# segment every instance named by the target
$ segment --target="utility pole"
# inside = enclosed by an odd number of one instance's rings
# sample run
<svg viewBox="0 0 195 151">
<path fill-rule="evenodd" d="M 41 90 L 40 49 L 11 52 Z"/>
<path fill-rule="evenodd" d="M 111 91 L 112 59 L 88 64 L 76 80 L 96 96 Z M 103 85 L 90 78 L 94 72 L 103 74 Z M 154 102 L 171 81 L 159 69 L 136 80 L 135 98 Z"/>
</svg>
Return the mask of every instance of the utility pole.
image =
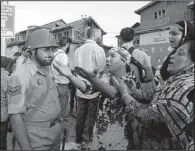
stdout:
<svg viewBox="0 0 195 151">
<path fill-rule="evenodd" d="M 2 37 L 1 38 L 1 56 L 6 56 L 6 51 L 7 45 L 6 38 Z M 2 5 L 4 3 L 8 5 L 9 2 L 7 1 L 1 1 Z"/>
<path fill-rule="evenodd" d="M 15 7 L 10 5 L 9 6 L 9 2 L 8 0 L 6 1 L 1 1 L 1 29 L 1 56 L 5 56 L 7 55 L 6 50 L 7 52 L 7 38 L 14 38 L 14 23 L 15 11 Z M 5 29 L 9 28 L 9 32 Z M 10 23 L 11 25 L 13 27 L 10 27 Z M 6 25 L 9 23 L 9 25 L 9 26 Z M 8 19 L 9 21 L 8 23 Z"/>
</svg>

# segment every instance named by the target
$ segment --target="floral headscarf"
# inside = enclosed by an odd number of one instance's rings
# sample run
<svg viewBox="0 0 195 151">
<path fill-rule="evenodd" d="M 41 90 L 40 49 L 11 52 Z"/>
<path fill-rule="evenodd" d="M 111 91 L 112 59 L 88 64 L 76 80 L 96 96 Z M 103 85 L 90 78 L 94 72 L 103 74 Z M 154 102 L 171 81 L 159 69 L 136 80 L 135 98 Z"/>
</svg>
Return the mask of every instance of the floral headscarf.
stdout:
<svg viewBox="0 0 195 151">
<path fill-rule="evenodd" d="M 119 55 L 129 66 L 131 59 L 131 55 L 130 54 L 126 49 L 118 47 L 113 47 L 115 48 L 111 48 L 109 51 L 109 53 L 113 53 Z"/>
</svg>

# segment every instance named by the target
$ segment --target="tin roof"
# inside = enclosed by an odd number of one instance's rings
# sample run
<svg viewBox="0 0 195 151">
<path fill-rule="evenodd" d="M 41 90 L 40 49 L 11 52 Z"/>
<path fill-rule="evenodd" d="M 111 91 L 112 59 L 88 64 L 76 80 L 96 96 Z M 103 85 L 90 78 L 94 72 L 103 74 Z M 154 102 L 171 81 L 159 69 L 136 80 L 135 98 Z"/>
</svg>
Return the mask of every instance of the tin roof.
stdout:
<svg viewBox="0 0 195 151">
<path fill-rule="evenodd" d="M 133 11 L 137 14 L 140 15 L 141 12 L 151 6 L 157 3 L 158 2 L 160 1 L 153 1 L 149 3 L 142 7 L 137 10 Z"/>
<path fill-rule="evenodd" d="M 73 28 L 78 26 L 79 25 L 84 23 L 84 21 L 88 20 L 92 20 L 97 27 L 102 31 L 103 35 L 107 34 L 106 33 L 99 25 L 92 17 L 87 17 L 89 18 L 85 18 L 72 22 L 67 24 L 63 26 L 57 27 L 56 27 L 52 30 L 59 30 L 67 28 Z"/>
</svg>

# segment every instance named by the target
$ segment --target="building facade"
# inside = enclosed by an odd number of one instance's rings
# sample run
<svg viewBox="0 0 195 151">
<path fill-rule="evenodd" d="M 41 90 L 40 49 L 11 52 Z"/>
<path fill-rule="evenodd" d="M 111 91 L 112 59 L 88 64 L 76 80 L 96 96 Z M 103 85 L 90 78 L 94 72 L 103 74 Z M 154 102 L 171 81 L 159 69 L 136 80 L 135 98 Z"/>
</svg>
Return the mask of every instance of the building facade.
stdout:
<svg viewBox="0 0 195 151">
<path fill-rule="evenodd" d="M 73 65 L 74 59 L 73 61 L 74 52 L 79 45 L 83 44 L 83 43 L 87 38 L 87 34 L 86 36 L 87 31 L 90 27 L 94 27 L 99 29 L 101 30 L 103 35 L 107 34 L 106 33 L 91 16 L 87 18 L 83 18 L 79 20 L 70 23 L 66 23 L 61 19 L 41 26 L 48 28 L 50 28 L 54 36 L 58 43 L 61 37 L 68 37 L 72 38 L 73 43 L 70 48 L 70 67 L 72 68 L 75 66 Z M 17 32 L 14 39 L 8 39 L 7 41 L 7 45 L 6 56 L 11 57 L 12 57 L 14 53 L 18 51 L 20 52 L 25 44 L 26 35 L 27 31 L 26 30 L 18 33 Z M 110 47 L 102 44 L 102 47 L 107 51 Z"/>
<path fill-rule="evenodd" d="M 169 33 L 169 30 L 170 26 L 177 22 L 177 21 L 184 20 L 194 21 L 194 1 L 189 1 L 185 0 L 187 1 L 153 1 L 139 9 L 134 12 L 139 15 L 140 15 L 140 24 L 134 28 L 136 34 L 135 41 L 136 46 L 138 46 L 146 52 L 149 56 L 151 60 L 151 64 L 156 68 L 159 69 L 171 50 L 168 37 Z M 120 42 L 119 45 L 120 47 Z"/>
</svg>

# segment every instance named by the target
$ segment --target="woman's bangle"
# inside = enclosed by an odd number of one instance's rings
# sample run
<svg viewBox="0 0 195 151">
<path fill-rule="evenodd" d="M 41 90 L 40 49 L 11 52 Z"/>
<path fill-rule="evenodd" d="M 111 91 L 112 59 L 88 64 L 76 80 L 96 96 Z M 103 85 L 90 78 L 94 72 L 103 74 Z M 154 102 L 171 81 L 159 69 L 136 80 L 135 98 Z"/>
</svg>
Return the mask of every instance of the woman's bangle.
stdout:
<svg viewBox="0 0 195 151">
<path fill-rule="evenodd" d="M 130 95 L 128 93 L 124 94 L 121 98 L 121 102 L 125 96 Z"/>
</svg>

